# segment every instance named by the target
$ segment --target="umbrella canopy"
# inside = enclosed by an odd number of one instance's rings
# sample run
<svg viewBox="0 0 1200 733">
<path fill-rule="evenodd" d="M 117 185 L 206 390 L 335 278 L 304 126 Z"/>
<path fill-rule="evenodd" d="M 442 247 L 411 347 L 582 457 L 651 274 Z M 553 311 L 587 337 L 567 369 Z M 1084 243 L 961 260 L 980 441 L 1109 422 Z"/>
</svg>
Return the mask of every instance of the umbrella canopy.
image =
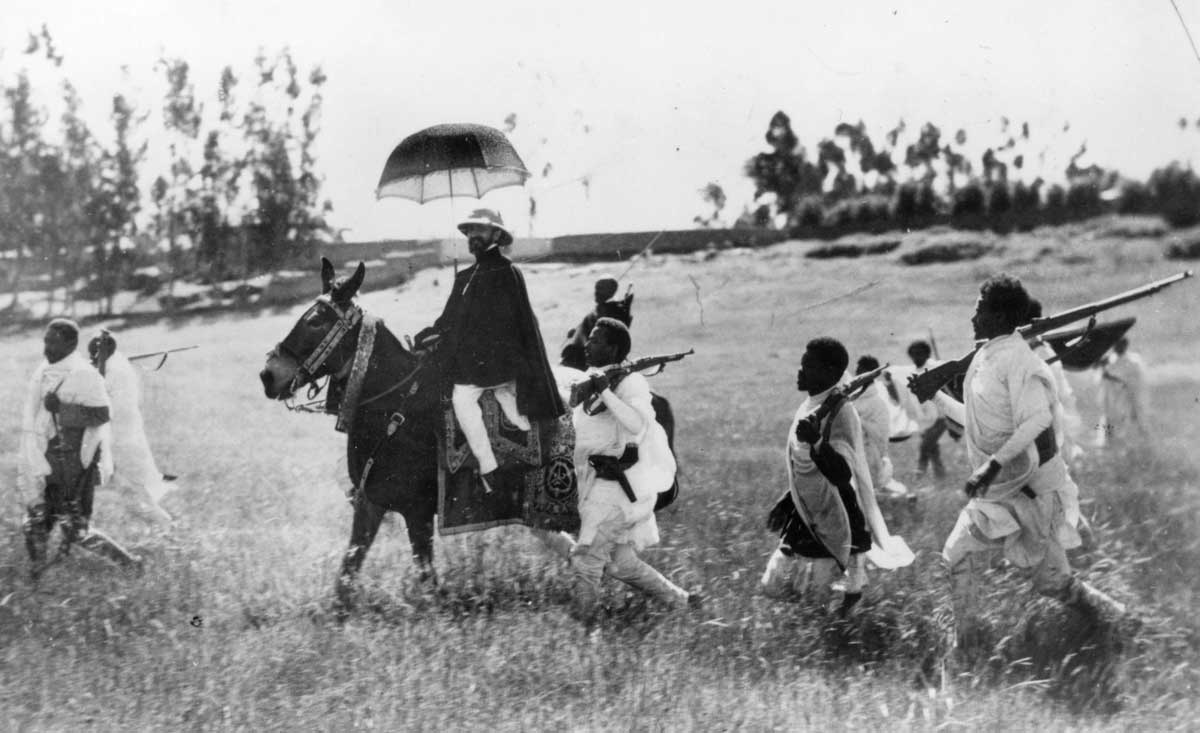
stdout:
<svg viewBox="0 0 1200 733">
<path fill-rule="evenodd" d="M 457 196 L 480 198 L 489 191 L 506 186 L 521 186 L 531 175 L 514 148 L 502 132 L 490 127 L 474 124 L 442 124 L 425 129 L 406 138 L 393 150 L 386 162 L 376 190 L 377 198 L 390 197 L 406 198 L 420 203 Z"/>
</svg>

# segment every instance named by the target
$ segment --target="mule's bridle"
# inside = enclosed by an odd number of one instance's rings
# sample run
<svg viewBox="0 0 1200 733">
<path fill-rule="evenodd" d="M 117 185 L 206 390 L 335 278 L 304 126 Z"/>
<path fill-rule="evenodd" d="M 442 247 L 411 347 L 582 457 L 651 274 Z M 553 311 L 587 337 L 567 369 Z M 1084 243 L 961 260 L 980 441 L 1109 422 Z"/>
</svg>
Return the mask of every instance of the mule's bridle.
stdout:
<svg viewBox="0 0 1200 733">
<path fill-rule="evenodd" d="M 294 394 L 300 387 L 309 382 L 312 378 L 339 346 L 346 335 L 362 322 L 363 312 L 360 307 L 351 303 L 343 307 L 326 295 L 322 295 L 301 317 L 302 322 L 320 307 L 326 307 L 333 311 L 337 319 L 316 347 L 298 368 L 288 387 L 288 392 Z M 298 362 L 297 354 L 287 344 L 286 339 L 275 346 L 274 352 L 287 354 Z"/>
<path fill-rule="evenodd" d="M 302 322 L 319 307 L 324 306 L 332 309 L 338 318 L 313 351 L 298 368 L 286 391 L 292 394 L 311 381 L 313 376 L 324 364 L 339 346 L 348 333 L 363 322 L 364 313 L 360 306 L 351 304 L 346 307 L 341 307 L 326 295 L 322 295 L 301 317 Z M 408 386 L 410 395 L 416 391 L 415 379 L 423 367 L 423 360 L 418 359 L 416 366 L 410 372 L 383 391 L 359 401 L 359 407 L 372 403 Z M 268 354 L 284 353 L 299 362 L 298 354 L 286 344 L 286 338 Z M 309 402 L 293 408 L 302 411 L 309 411 L 309 407 L 320 402 L 312 402 L 322 387 L 310 387 Z M 345 371 L 351 366 L 348 362 Z"/>
</svg>

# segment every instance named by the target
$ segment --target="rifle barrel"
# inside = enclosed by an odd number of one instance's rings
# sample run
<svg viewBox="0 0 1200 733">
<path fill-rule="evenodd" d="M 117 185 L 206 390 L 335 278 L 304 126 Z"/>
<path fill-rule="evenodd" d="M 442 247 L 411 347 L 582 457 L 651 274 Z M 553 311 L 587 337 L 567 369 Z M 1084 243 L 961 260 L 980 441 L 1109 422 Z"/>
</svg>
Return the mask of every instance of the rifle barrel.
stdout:
<svg viewBox="0 0 1200 733">
<path fill-rule="evenodd" d="M 128 361 L 135 361 L 143 359 L 151 358 L 163 355 L 180 352 L 199 348 L 198 344 L 189 346 L 144 353 L 126 357 Z"/>
<path fill-rule="evenodd" d="M 1037 319 L 1018 330 L 1021 334 L 1027 336 L 1038 335 L 1121 305 L 1152 295 L 1173 284 L 1192 277 L 1194 271 L 1188 270 L 1157 281 L 1127 291 L 1096 302 L 1077 307 L 1049 317 Z"/>
</svg>

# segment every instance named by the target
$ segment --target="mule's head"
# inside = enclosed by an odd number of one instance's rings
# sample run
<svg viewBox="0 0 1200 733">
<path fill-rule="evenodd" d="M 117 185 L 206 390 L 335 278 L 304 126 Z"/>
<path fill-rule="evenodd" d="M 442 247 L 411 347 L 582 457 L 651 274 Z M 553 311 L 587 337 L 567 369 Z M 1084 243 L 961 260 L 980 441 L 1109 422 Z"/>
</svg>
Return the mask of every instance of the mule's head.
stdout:
<svg viewBox="0 0 1200 733">
<path fill-rule="evenodd" d="M 330 359 L 338 354 L 346 336 L 361 324 L 362 310 L 352 301 L 365 277 L 365 265 L 360 262 L 354 273 L 348 278 L 336 279 L 333 265 L 328 259 L 322 258 L 322 293 L 295 324 L 285 338 L 268 353 L 265 365 L 259 376 L 267 399 L 289 399 L 298 389 L 329 373 L 338 359 Z"/>
</svg>

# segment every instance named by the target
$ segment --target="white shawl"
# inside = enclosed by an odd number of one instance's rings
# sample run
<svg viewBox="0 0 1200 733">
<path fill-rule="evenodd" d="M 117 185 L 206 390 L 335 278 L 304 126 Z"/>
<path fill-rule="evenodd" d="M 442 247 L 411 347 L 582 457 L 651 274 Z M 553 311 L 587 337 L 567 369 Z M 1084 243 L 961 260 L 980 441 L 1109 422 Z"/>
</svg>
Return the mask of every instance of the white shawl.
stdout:
<svg viewBox="0 0 1200 733">
<path fill-rule="evenodd" d="M 830 433 L 829 444 L 847 463 L 852 473 L 851 481 L 861 510 L 872 537 L 872 546 L 866 557 L 879 568 L 893 569 L 911 564 L 915 556 L 902 537 L 890 534 L 878 505 L 864 447 L 862 424 L 853 403 L 844 403 L 834 418 L 835 424 Z M 795 434 L 797 423 L 820 406 L 829 395 L 831 389 L 816 395 L 811 395 L 801 404 L 790 426 L 786 451 L 788 471 L 789 492 L 800 514 L 810 525 L 821 518 L 809 511 L 802 493 L 807 493 L 803 484 L 814 481 L 826 484 L 829 497 L 836 495 L 836 490 L 819 471 L 811 458 L 808 445 L 800 443 Z M 818 527 L 811 527 L 819 538 L 825 533 Z M 847 548 L 827 548 L 833 554 Z"/>
<path fill-rule="evenodd" d="M 23 411 L 18 467 L 18 487 L 24 497 L 37 496 L 44 490 L 46 477 L 52 470 L 45 456 L 49 441 L 58 433 L 54 416 L 44 408 L 44 396 L 55 391 L 63 403 L 92 407 L 111 407 L 103 379 L 95 368 L 75 352 L 63 359 L 52 364 L 44 360 L 35 371 L 29 383 Z M 99 471 L 101 482 L 107 481 L 112 472 L 113 465 L 110 449 L 110 426 L 106 423 L 85 429 L 81 443 L 80 458 L 82 465 L 88 466 L 100 449 Z"/>
</svg>

